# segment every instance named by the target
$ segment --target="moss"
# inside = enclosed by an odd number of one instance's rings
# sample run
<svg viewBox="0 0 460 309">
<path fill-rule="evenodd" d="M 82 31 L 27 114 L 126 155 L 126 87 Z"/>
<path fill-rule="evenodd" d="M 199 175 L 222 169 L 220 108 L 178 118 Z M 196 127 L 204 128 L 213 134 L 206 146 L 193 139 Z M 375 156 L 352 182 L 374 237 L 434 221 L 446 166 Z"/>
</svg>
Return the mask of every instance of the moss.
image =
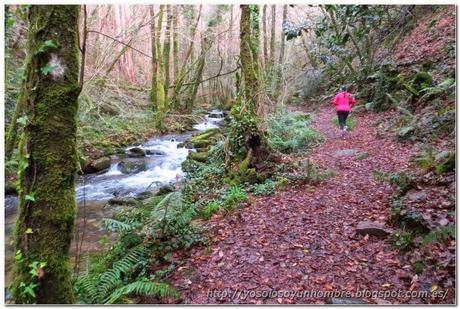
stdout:
<svg viewBox="0 0 460 309">
<path fill-rule="evenodd" d="M 428 73 L 424 71 L 422 71 L 415 74 L 413 81 L 413 86 L 418 90 L 420 90 L 429 87 L 433 84 L 433 80 L 432 76 Z"/>
<path fill-rule="evenodd" d="M 22 160 L 28 160 L 28 166 L 19 172 L 19 178 L 21 190 L 18 217 L 14 233 L 15 237 L 15 249 L 22 251 L 24 261 L 15 263 L 14 268 L 13 297 L 16 302 L 57 303 L 65 304 L 73 302 L 69 253 L 76 214 L 75 185 L 77 166 L 76 135 L 79 86 L 78 82 L 79 62 L 78 37 L 78 24 L 79 6 L 65 5 L 56 6 L 32 6 L 29 13 L 30 23 L 28 46 L 28 54 L 33 55 L 27 69 L 25 92 L 27 98 L 24 108 L 29 120 L 25 128 L 21 142 Z M 20 286 L 21 282 L 28 284 L 34 282 L 38 284 L 35 299 L 24 298 Z M 33 278 L 29 272 L 29 264 L 36 262 L 47 262 L 42 278 Z M 48 64 L 53 57 L 59 60 L 62 71 L 45 75 L 39 69 Z M 59 47 L 49 49 L 44 52 L 36 52 L 45 40 L 54 40 Z M 26 194 L 34 194 L 35 201 L 25 200 Z M 25 233 L 30 228 L 33 233 Z"/>
<path fill-rule="evenodd" d="M 208 157 L 208 153 L 206 152 L 190 152 L 188 156 L 188 159 L 204 163 L 206 162 Z"/>
<path fill-rule="evenodd" d="M 450 153 L 448 157 L 440 164 L 436 166 L 436 171 L 438 174 L 442 174 L 447 172 L 449 171 L 453 171 L 455 168 L 455 155 L 454 153 Z"/>
</svg>

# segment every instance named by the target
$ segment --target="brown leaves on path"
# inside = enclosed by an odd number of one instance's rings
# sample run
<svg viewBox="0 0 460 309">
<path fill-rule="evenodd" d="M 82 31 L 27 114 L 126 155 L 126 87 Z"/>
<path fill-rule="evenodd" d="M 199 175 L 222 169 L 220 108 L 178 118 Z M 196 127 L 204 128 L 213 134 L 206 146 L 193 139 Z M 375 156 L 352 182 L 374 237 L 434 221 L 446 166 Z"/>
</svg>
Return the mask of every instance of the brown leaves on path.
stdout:
<svg viewBox="0 0 460 309">
<path fill-rule="evenodd" d="M 250 204 L 224 217 L 214 216 L 208 223 L 211 243 L 209 248 L 192 248 L 189 258 L 182 262 L 177 254 L 175 259 L 182 264 L 167 280 L 183 294 L 182 303 L 202 304 L 237 303 L 261 304 L 326 303 L 323 292 L 350 293 L 347 297 L 355 297 L 358 291 L 390 291 L 429 290 L 433 286 L 419 284 L 411 265 L 382 238 L 354 235 L 355 226 L 363 219 L 385 223 L 389 220 L 388 201 L 393 191 L 390 185 L 375 180 L 372 174 L 375 169 L 387 172 L 396 172 L 407 168 L 411 154 L 408 146 L 394 142 L 389 136 L 376 140 L 374 122 L 384 117 L 392 117 L 391 113 L 353 115 L 357 120 L 357 126 L 349 135 L 347 140 L 340 140 L 340 135 L 331 120 L 335 113 L 327 108 L 315 115 L 314 125 L 326 138 L 325 143 L 313 150 L 310 159 L 319 166 L 335 170 L 337 175 L 322 182 L 312 190 L 306 186 L 293 186 L 272 196 L 254 198 Z M 359 297 L 370 303 L 453 303 L 452 298 L 434 299 L 401 296 L 397 297 Z M 268 291 L 287 291 L 292 294 L 273 293 L 269 296 Z M 358 159 L 358 154 L 368 152 L 368 157 Z M 307 291 L 316 292 L 316 295 L 306 295 Z"/>
</svg>

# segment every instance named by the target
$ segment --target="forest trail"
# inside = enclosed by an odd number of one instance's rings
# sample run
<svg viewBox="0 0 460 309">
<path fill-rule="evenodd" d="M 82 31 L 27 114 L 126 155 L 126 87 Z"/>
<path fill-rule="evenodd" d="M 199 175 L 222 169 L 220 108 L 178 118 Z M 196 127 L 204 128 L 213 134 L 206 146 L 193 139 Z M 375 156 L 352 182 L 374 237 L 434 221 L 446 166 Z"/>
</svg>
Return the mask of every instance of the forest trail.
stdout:
<svg viewBox="0 0 460 309">
<path fill-rule="evenodd" d="M 271 196 L 256 198 L 251 204 L 223 218 L 213 218 L 210 223 L 212 241 L 211 248 L 194 249 L 186 265 L 182 265 L 170 281 L 183 294 L 183 303 L 324 303 L 326 298 L 290 297 L 260 298 L 243 296 L 244 291 L 274 290 L 281 291 L 348 291 L 353 293 L 359 290 L 409 290 L 413 276 L 411 268 L 404 265 L 397 250 L 391 248 L 386 240 L 372 236 L 354 236 L 356 225 L 364 219 L 384 223 L 390 218 L 387 203 L 393 191 L 389 185 L 375 180 L 372 174 L 374 170 L 397 171 L 405 169 L 411 156 L 406 147 L 388 137 L 376 138 L 374 122 L 391 116 L 391 113 L 353 115 L 358 123 L 347 140 L 340 140 L 338 132 L 331 120 L 335 113 L 328 106 L 314 116 L 314 125 L 325 137 L 326 141 L 312 151 L 310 158 L 315 164 L 337 171 L 337 175 L 326 180 L 315 186 L 304 185 L 288 188 Z M 386 300 L 392 302 L 404 302 L 408 300 L 402 297 Z M 211 294 L 215 291 L 232 291 L 228 295 Z M 359 154 L 365 152 L 369 154 L 367 158 L 358 160 Z"/>
</svg>

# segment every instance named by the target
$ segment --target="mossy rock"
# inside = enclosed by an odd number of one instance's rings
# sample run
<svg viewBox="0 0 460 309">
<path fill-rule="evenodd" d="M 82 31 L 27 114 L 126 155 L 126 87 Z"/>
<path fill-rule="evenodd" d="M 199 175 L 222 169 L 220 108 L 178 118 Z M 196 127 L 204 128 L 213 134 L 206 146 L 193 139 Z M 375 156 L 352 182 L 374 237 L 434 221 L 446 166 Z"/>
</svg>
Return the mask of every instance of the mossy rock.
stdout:
<svg viewBox="0 0 460 309">
<path fill-rule="evenodd" d="M 145 161 L 121 161 L 118 165 L 119 170 L 124 174 L 132 174 L 141 172 L 147 170 L 147 166 Z"/>
<path fill-rule="evenodd" d="M 126 154 L 130 157 L 142 157 L 146 156 L 146 154 L 144 150 L 142 148 L 138 147 L 134 147 L 127 150 L 126 149 Z"/>
<path fill-rule="evenodd" d="M 391 205 L 391 220 L 394 225 L 400 227 L 404 229 L 408 229 L 418 234 L 426 234 L 430 232 L 430 229 L 428 224 L 423 218 L 421 214 L 415 210 L 407 209 L 402 200 L 395 200 Z"/>
<path fill-rule="evenodd" d="M 194 148 L 202 148 L 210 146 L 216 144 L 221 137 L 221 130 L 218 128 L 212 128 L 192 137 L 191 139 L 186 142 L 185 147 L 190 146 Z"/>
<path fill-rule="evenodd" d="M 397 137 L 399 141 L 402 141 L 407 139 L 411 136 L 412 136 L 415 131 L 415 128 L 412 126 L 409 126 L 401 128 L 397 131 Z"/>
<path fill-rule="evenodd" d="M 175 187 L 172 185 L 168 184 L 166 185 L 162 185 L 159 189 L 157 193 L 154 195 L 158 196 L 161 196 L 175 191 Z"/>
<path fill-rule="evenodd" d="M 98 159 L 90 164 L 91 166 L 95 171 L 96 172 L 102 171 L 109 168 L 110 166 L 110 158 L 106 157 L 104 157 L 99 159 Z"/>
<path fill-rule="evenodd" d="M 436 166 L 436 171 L 438 174 L 442 174 L 447 172 L 452 171 L 455 169 L 455 153 L 450 153 L 444 161 L 440 164 Z"/>
<path fill-rule="evenodd" d="M 115 205 L 132 206 L 136 206 L 140 203 L 136 200 L 137 199 L 131 198 L 114 197 L 109 200 L 108 199 L 108 204 L 111 205 Z"/>
<path fill-rule="evenodd" d="M 182 170 L 187 173 L 190 173 L 196 171 L 203 163 L 195 161 L 195 160 L 188 159 L 181 163 Z"/>
<path fill-rule="evenodd" d="M 190 152 L 187 158 L 191 160 L 192 160 L 204 163 L 206 162 L 208 157 L 208 153 L 206 152 Z"/>
<path fill-rule="evenodd" d="M 416 73 L 415 77 L 414 75 L 413 85 L 415 88 L 419 90 L 432 86 L 433 82 L 433 80 L 432 76 L 428 73 L 424 71 L 422 71 L 417 73 Z"/>
</svg>

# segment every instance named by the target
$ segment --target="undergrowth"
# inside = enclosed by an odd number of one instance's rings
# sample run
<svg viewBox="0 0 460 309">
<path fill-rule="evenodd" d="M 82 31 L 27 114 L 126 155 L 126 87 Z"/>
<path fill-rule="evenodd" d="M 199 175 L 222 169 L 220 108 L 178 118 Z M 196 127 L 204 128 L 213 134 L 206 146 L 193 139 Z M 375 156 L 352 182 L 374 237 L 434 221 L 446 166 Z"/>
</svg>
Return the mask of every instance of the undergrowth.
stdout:
<svg viewBox="0 0 460 309">
<path fill-rule="evenodd" d="M 271 148 L 282 153 L 287 153 L 301 151 L 318 144 L 322 139 L 319 133 L 310 127 L 311 121 L 311 115 L 298 112 L 293 113 L 283 109 L 268 117 L 267 126 L 268 142 Z"/>
</svg>

